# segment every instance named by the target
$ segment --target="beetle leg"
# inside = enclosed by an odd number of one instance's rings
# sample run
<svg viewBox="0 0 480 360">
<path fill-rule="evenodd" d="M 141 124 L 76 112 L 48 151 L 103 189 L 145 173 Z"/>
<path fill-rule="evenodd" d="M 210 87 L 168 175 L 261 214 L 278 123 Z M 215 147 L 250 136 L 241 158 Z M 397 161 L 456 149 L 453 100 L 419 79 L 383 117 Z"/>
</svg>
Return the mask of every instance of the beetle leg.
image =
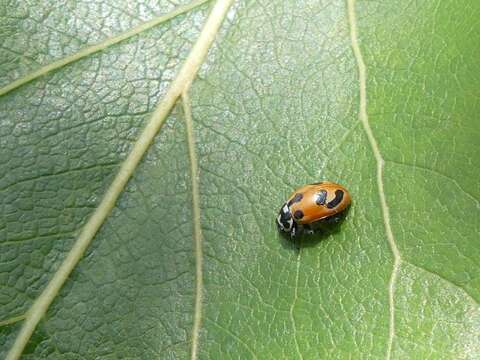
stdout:
<svg viewBox="0 0 480 360">
<path fill-rule="evenodd" d="M 326 223 L 331 224 L 335 224 L 339 223 L 342 218 L 342 213 L 338 213 L 336 214 L 331 216 L 326 219 L 325 218 Z"/>
<path fill-rule="evenodd" d="M 291 238 L 295 238 L 298 234 L 298 226 L 296 222 L 293 222 L 293 223 L 290 233 Z"/>
<path fill-rule="evenodd" d="M 304 224 L 303 226 L 305 234 L 314 234 L 314 231 L 309 224 Z"/>
</svg>

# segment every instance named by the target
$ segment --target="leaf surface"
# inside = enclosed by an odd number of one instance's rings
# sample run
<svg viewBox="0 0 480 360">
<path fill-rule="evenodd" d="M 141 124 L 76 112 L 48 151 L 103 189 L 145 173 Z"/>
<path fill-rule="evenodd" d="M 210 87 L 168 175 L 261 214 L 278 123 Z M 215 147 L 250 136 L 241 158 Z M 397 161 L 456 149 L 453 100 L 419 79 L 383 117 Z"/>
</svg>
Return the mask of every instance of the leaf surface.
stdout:
<svg viewBox="0 0 480 360">
<path fill-rule="evenodd" d="M 203 247 L 201 328 L 198 342 L 200 359 L 286 359 L 409 358 L 474 359 L 480 351 L 480 281 L 478 147 L 480 129 L 478 93 L 479 26 L 480 6 L 468 1 L 383 2 L 345 1 L 247 1 L 234 4 L 190 92 L 199 176 L 192 181 L 198 186 Z M 97 206 L 156 105 L 162 99 L 199 34 L 210 7 L 206 4 L 25 84 L 0 97 L 0 355 L 3 359 L 18 335 L 22 319 L 65 258 L 83 224 Z M 188 359 L 192 348 L 192 330 L 195 314 L 197 253 L 193 239 L 192 186 L 184 103 L 178 102 L 105 223 L 39 324 L 23 353 L 25 359 L 137 358 Z M 80 1 L 62 6 L 47 4 L 36 6 L 8 4 L 2 14 L 0 83 L 3 87 L 35 70 L 187 3 L 165 1 L 136 3 Z M 301 240 L 295 245 L 278 235 L 274 221 L 277 210 L 294 188 L 323 179 L 340 182 L 352 192 L 353 206 L 338 231 Z"/>
</svg>

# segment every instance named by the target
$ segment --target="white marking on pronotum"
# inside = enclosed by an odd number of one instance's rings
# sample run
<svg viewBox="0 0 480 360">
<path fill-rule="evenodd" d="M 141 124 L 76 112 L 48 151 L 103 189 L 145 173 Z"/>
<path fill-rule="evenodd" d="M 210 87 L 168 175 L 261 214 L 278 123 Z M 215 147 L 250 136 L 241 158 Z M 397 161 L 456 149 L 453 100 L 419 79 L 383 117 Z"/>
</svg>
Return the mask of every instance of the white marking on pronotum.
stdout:
<svg viewBox="0 0 480 360">
<path fill-rule="evenodd" d="M 347 0 L 348 6 L 348 15 L 350 30 L 351 44 L 358 69 L 360 102 L 359 117 L 365 131 L 377 164 L 377 169 L 376 174 L 378 191 L 383 215 L 384 225 L 388 241 L 390 247 L 394 258 L 393 267 L 388 287 L 389 303 L 389 330 L 386 354 L 386 359 L 389 360 L 391 356 L 395 331 L 395 308 L 394 297 L 396 282 L 402 259 L 394 238 L 391 226 L 389 210 L 384 189 L 383 171 L 384 167 L 384 162 L 377 143 L 370 126 L 367 111 L 367 104 L 366 83 L 367 73 L 366 68 L 360 48 L 357 31 L 357 27 L 355 15 L 355 0 Z"/>
<path fill-rule="evenodd" d="M 196 75 L 200 66 L 204 61 L 209 50 L 233 0 L 218 0 L 214 6 L 198 38 L 178 74 L 171 84 L 166 94 L 157 107 L 133 147 L 130 153 L 122 164 L 116 176 L 96 209 L 82 229 L 72 248 L 43 291 L 27 311 L 25 320 L 5 360 L 15 360 L 19 358 L 38 323 L 41 320 L 70 274 L 82 257 L 93 238 L 112 210 L 118 198 L 164 122 L 178 98 L 192 81 Z"/>
</svg>

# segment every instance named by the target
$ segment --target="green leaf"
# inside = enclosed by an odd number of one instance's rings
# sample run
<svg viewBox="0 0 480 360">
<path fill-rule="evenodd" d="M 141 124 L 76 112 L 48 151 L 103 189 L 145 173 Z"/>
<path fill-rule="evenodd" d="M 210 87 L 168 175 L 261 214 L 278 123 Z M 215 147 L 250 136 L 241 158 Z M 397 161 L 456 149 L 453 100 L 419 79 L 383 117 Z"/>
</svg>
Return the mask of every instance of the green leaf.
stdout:
<svg viewBox="0 0 480 360">
<path fill-rule="evenodd" d="M 35 324 L 22 352 L 22 359 L 160 358 L 165 359 L 364 359 L 476 359 L 480 351 L 479 155 L 477 150 L 480 133 L 478 92 L 480 47 L 480 3 L 469 1 L 380 2 L 364 1 L 238 1 L 230 10 L 194 83 L 178 81 L 213 7 L 227 6 L 227 1 L 197 1 L 185 9 L 187 1 L 131 2 L 7 3 L 1 14 L 0 95 L 0 359 L 21 341 L 26 324 Z M 296 245 L 278 235 L 274 221 L 279 206 L 296 187 L 325 178 L 345 185 L 353 196 L 353 206 L 337 231 L 301 238 Z M 32 323 L 45 290 L 57 278 L 107 192 L 147 124 L 158 121 L 158 111 L 169 97 L 177 102 L 125 188 L 87 248 L 53 293 L 38 323 Z M 148 29 L 140 24 L 151 19 L 158 21 Z M 85 51 L 99 42 L 97 51 Z"/>
</svg>

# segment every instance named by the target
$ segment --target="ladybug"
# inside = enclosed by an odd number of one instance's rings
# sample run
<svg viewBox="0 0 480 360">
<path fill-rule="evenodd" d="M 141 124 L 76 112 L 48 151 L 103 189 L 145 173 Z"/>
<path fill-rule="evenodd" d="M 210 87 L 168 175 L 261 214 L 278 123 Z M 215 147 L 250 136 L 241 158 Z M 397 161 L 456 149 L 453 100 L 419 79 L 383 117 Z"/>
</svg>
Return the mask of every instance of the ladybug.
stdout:
<svg viewBox="0 0 480 360">
<path fill-rule="evenodd" d="M 279 230 L 286 233 L 289 233 L 292 238 L 303 232 L 310 234 L 314 232 L 314 226 L 322 222 L 335 222 L 339 221 L 343 212 L 347 209 L 351 202 L 351 198 L 349 192 L 341 185 L 331 182 L 326 181 L 303 186 L 291 194 L 287 201 L 281 208 L 277 217 L 277 225 Z"/>
</svg>

